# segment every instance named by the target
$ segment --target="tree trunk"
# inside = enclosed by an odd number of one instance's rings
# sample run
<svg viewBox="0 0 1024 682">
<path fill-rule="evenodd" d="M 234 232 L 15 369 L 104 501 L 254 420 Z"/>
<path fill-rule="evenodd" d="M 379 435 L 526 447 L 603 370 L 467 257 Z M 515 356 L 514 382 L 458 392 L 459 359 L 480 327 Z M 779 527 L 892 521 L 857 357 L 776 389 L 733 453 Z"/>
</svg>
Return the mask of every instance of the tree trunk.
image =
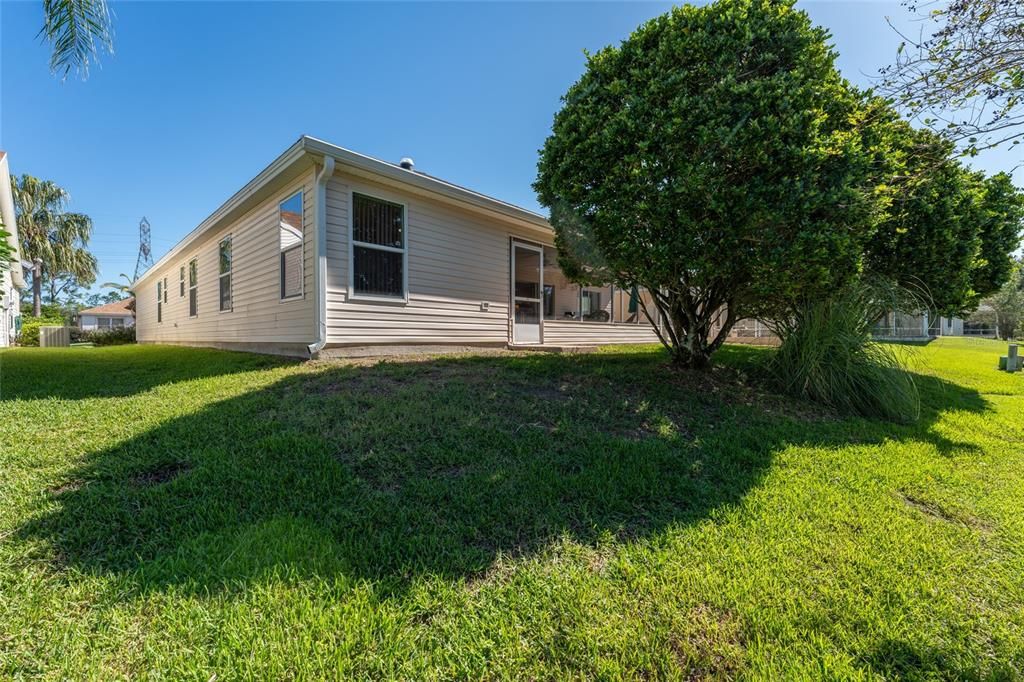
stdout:
<svg viewBox="0 0 1024 682">
<path fill-rule="evenodd" d="M 688 369 L 703 370 L 711 366 L 710 354 L 706 352 L 706 348 L 692 351 L 682 346 L 678 346 L 672 350 L 672 362 L 675 366 Z"/>
<path fill-rule="evenodd" d="M 32 286 L 33 292 L 33 316 L 37 318 L 41 317 L 42 274 L 42 261 L 36 258 L 33 262 L 32 274 L 33 278 Z"/>
</svg>

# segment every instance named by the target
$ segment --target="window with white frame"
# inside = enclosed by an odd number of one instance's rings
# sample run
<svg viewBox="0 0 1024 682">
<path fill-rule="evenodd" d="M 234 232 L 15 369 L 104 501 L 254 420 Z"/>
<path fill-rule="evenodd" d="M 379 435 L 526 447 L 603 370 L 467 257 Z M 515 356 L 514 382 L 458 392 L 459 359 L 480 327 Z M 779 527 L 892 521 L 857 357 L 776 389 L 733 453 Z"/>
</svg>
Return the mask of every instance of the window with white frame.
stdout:
<svg viewBox="0 0 1024 682">
<path fill-rule="evenodd" d="M 163 303 L 168 303 L 169 291 L 168 280 L 165 276 L 163 279 Z"/>
<path fill-rule="evenodd" d="M 186 290 L 186 267 L 182 265 L 179 270 L 179 297 L 184 299 Z"/>
<path fill-rule="evenodd" d="M 97 329 L 109 330 L 111 327 L 111 318 L 105 317 L 97 317 Z M 158 321 L 160 321 L 159 318 L 159 305 L 158 308 Z"/>
<path fill-rule="evenodd" d="M 280 298 L 285 299 L 301 297 L 303 293 L 303 243 L 304 239 L 303 218 L 303 193 L 300 191 L 279 204 L 280 282 Z"/>
<path fill-rule="evenodd" d="M 352 201 L 351 234 L 352 254 L 351 265 L 353 294 L 360 295 L 404 298 L 406 293 L 405 286 L 407 248 L 405 209 L 403 205 L 353 192 Z"/>
<path fill-rule="evenodd" d="M 157 301 L 157 322 L 160 323 L 162 322 L 163 293 L 163 284 L 162 280 L 158 280 L 156 289 Z M 108 328 L 109 326 L 109 318 L 99 318 L 101 320 L 105 320 L 107 323 Z"/>
<path fill-rule="evenodd" d="M 189 261 L 188 267 L 189 287 L 189 317 L 196 317 L 198 314 L 198 282 L 197 259 L 194 258 Z"/>
<path fill-rule="evenodd" d="M 230 235 L 219 243 L 219 305 L 221 311 L 228 311 L 232 310 L 232 239 Z"/>
<path fill-rule="evenodd" d="M 125 318 L 113 318 L 111 321 L 112 328 L 125 328 Z"/>
</svg>

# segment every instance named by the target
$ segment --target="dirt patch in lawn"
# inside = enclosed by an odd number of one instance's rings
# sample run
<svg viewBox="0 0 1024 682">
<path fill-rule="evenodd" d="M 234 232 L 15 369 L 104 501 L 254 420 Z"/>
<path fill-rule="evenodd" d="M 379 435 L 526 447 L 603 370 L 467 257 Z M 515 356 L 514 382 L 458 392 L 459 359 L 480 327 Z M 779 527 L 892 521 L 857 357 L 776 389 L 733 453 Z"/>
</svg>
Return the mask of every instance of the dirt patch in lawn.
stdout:
<svg viewBox="0 0 1024 682">
<path fill-rule="evenodd" d="M 743 670 L 746 639 L 740 619 L 730 611 L 705 604 L 699 604 L 690 610 L 690 622 L 685 632 L 670 636 L 669 645 L 687 680 L 733 679 Z"/>
<path fill-rule="evenodd" d="M 899 496 L 907 506 L 923 515 L 930 520 L 966 526 L 973 529 L 987 532 L 991 530 L 991 525 L 986 521 L 975 516 L 949 509 L 941 505 L 911 493 L 900 491 Z"/>
<path fill-rule="evenodd" d="M 85 484 L 85 482 L 81 480 L 72 480 L 47 489 L 49 493 L 54 496 L 60 496 L 64 494 L 74 492 L 80 490 Z"/>
<path fill-rule="evenodd" d="M 173 463 L 165 464 L 134 475 L 130 479 L 131 484 L 137 486 L 151 486 L 158 485 L 169 482 L 182 475 L 191 469 L 191 465 L 185 462 L 175 462 Z"/>
</svg>

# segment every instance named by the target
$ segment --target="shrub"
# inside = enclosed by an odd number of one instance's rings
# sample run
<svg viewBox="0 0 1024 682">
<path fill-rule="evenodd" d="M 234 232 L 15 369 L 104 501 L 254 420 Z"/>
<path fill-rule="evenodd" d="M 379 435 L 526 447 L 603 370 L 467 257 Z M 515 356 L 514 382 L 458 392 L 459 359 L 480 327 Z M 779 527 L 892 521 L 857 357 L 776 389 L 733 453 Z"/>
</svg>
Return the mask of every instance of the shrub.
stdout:
<svg viewBox="0 0 1024 682">
<path fill-rule="evenodd" d="M 535 189 L 541 204 L 550 208 L 560 267 L 577 283 L 646 288 L 654 308 L 641 301 L 648 316 L 660 314 L 665 323 L 656 330 L 677 364 L 704 368 L 737 319 L 765 316 L 776 304 L 829 291 L 859 274 L 864 244 L 874 229 L 876 207 L 873 172 L 875 153 L 859 133 L 861 98 L 838 73 L 829 34 L 789 1 L 719 0 L 700 7 L 685 4 L 640 26 L 626 41 L 588 56 L 586 72 L 567 92 L 540 155 Z"/>
<path fill-rule="evenodd" d="M 90 331 L 82 333 L 80 340 L 84 342 L 91 342 L 98 346 L 122 345 L 136 343 L 135 327 L 123 327 L 121 328 L 113 328 L 109 330 L 102 330 Z"/>
<path fill-rule="evenodd" d="M 16 342 L 22 346 L 39 346 L 40 326 L 65 326 L 65 321 L 63 317 L 23 318 L 22 326 Z"/>
<path fill-rule="evenodd" d="M 798 308 L 791 319 L 773 325 L 782 341 L 771 363 L 772 374 L 784 392 L 830 406 L 842 412 L 900 422 L 913 422 L 920 416 L 920 400 L 917 388 L 904 363 L 905 346 L 873 342 L 870 328 L 884 310 L 893 308 L 895 300 L 890 288 L 858 284 L 840 291 L 828 298 L 809 302 Z M 895 303 L 896 309 L 907 309 L 908 292 L 900 294 L 901 303 Z"/>
</svg>

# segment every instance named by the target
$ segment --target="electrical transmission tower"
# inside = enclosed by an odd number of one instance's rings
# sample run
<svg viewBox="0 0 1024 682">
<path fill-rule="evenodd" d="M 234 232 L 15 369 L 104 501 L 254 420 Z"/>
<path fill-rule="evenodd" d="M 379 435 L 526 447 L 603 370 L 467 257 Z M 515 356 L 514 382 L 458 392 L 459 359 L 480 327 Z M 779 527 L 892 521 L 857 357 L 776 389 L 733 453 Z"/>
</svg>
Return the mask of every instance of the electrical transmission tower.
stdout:
<svg viewBox="0 0 1024 682">
<path fill-rule="evenodd" d="M 144 216 L 140 221 L 139 226 L 139 248 L 133 281 L 137 280 L 139 276 L 155 263 L 153 263 L 151 244 L 151 229 L 150 224 Z"/>
</svg>

